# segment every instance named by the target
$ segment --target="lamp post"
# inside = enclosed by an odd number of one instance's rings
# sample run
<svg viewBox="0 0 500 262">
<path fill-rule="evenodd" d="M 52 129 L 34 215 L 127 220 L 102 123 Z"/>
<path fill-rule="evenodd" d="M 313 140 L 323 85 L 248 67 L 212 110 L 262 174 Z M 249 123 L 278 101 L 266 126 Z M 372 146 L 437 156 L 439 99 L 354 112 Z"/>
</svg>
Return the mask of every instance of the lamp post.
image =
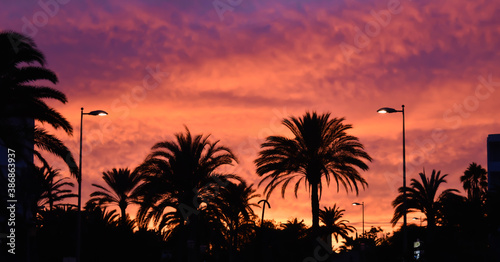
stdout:
<svg viewBox="0 0 500 262">
<path fill-rule="evenodd" d="M 77 225 L 77 248 L 76 252 L 77 262 L 80 262 L 81 256 L 81 201 L 82 195 L 81 191 L 82 181 L 82 142 L 83 132 L 82 134 L 83 128 L 82 129 L 83 121 L 83 116 L 85 115 L 100 116 L 104 116 L 109 114 L 102 110 L 98 110 L 87 113 L 83 112 L 84 108 L 82 106 L 81 111 L 80 136 L 80 144 L 79 161 L 79 165 L 78 186 L 78 202 Z"/>
<path fill-rule="evenodd" d="M 397 113 L 401 112 L 402 114 L 402 123 L 403 129 L 402 133 L 403 153 L 403 215 L 404 213 L 403 220 L 403 239 L 404 241 L 403 246 L 403 250 L 406 256 L 407 246 L 407 212 L 406 185 L 406 173 L 405 140 L 405 105 L 402 105 L 402 109 L 401 110 L 397 110 L 392 108 L 384 107 L 385 108 L 380 108 L 377 112 L 382 114 L 389 113 Z"/>
<path fill-rule="evenodd" d="M 351 205 L 356 206 L 362 205 L 360 206 L 362 206 L 362 235 L 364 238 L 364 231 L 365 233 L 364 228 L 364 206 L 365 208 L 364 202 L 361 203 L 355 202 Z"/>
<path fill-rule="evenodd" d="M 264 202 L 262 211 L 261 226 L 260 224 L 261 228 L 262 228 L 264 221 L 264 214 L 266 205 L 269 207 L 267 208 L 271 208 L 269 202 L 267 200 L 263 199 L 264 200 L 261 200 L 257 203 L 260 204 L 262 202 Z"/>
</svg>

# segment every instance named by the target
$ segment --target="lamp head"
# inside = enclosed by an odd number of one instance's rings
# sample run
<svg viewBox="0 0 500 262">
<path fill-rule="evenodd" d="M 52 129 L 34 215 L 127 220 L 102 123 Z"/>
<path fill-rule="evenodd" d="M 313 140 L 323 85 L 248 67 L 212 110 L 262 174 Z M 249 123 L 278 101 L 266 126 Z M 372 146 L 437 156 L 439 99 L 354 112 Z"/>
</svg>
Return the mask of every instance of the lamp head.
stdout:
<svg viewBox="0 0 500 262">
<path fill-rule="evenodd" d="M 100 116 L 104 116 L 108 115 L 108 113 L 102 110 L 94 110 L 96 111 L 92 111 L 88 113 L 89 115 L 98 116 L 96 115 Z"/>
<path fill-rule="evenodd" d="M 394 113 L 399 112 L 399 111 L 393 108 L 385 107 L 383 108 L 381 108 L 377 110 L 377 112 L 382 114 L 389 113 Z"/>
<path fill-rule="evenodd" d="M 363 204 L 356 202 L 355 202 L 351 204 L 354 206 L 361 205 Z"/>
</svg>

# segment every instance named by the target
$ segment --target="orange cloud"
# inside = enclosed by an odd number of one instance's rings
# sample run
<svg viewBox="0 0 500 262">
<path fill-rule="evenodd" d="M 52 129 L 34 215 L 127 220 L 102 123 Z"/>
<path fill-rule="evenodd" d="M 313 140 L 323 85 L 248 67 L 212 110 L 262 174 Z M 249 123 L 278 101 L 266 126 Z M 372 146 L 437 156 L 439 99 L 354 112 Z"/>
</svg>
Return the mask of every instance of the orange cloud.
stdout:
<svg viewBox="0 0 500 262">
<path fill-rule="evenodd" d="M 194 133 L 211 133 L 213 138 L 232 148 L 240 159 L 239 171 L 250 183 L 259 183 L 253 164 L 263 138 L 273 134 L 291 135 L 279 124 L 281 119 L 290 115 L 299 116 L 308 110 L 329 111 L 336 117 L 346 117 L 346 123 L 353 123 L 352 133 L 360 138 L 374 159 L 369 171 L 363 173 L 371 186 L 357 196 L 336 191 L 335 185 L 324 191 L 321 206 L 330 206 L 337 203 L 346 210 L 346 217 L 360 229 L 360 209 L 351 205 L 353 201 L 366 202 L 366 225 L 382 226 L 388 231 L 393 210 L 391 204 L 402 181 L 401 114 L 380 116 L 374 111 L 383 106 L 398 107 L 406 105 L 408 180 L 422 170 L 439 169 L 449 174 L 447 187 L 461 188 L 458 178 L 471 161 L 486 165 L 486 134 L 499 132 L 498 94 L 500 75 L 498 56 L 500 22 L 495 13 L 500 5 L 493 1 L 399 1 L 400 12 L 390 12 L 387 5 L 398 1 L 283 1 L 245 1 L 224 14 L 222 22 L 210 2 L 174 1 L 127 2 L 109 1 L 92 4 L 88 1 L 67 3 L 36 36 L 35 40 L 47 56 L 48 66 L 56 72 L 62 81 L 56 86 L 68 95 L 69 104 L 54 106 L 79 130 L 79 110 L 83 105 L 86 110 L 103 109 L 111 113 L 105 118 L 84 118 L 84 195 L 88 196 L 92 190 L 90 184 L 100 182 L 101 172 L 116 167 L 135 167 L 145 158 L 154 143 L 168 139 L 188 126 Z M 304 188 L 296 199 L 289 193 L 284 201 L 278 194 L 270 197 L 272 207 L 265 216 L 281 221 L 294 217 L 310 222 L 310 201 Z M 23 3 L 22 7 L 11 4 L 0 10 L 3 29 L 22 30 L 22 18 L 40 9 L 37 5 Z M 73 138 L 62 137 L 74 153 L 78 154 L 78 131 Z M 342 50 L 342 42 L 358 50 L 349 56 Z"/>
</svg>

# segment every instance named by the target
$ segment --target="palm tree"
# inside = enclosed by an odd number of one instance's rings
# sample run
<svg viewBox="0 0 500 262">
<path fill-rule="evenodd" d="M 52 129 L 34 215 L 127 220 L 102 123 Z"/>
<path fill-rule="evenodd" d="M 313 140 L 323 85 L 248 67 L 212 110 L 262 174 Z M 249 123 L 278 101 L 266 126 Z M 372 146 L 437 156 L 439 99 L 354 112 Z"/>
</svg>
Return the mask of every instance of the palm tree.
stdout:
<svg viewBox="0 0 500 262">
<path fill-rule="evenodd" d="M 296 198 L 300 183 L 304 182 L 310 189 L 312 212 L 312 223 L 313 229 L 319 228 L 319 202 L 321 195 L 323 178 L 329 186 L 331 179 L 336 182 L 338 191 L 341 184 L 346 190 L 358 192 L 358 182 L 364 189 L 368 184 L 360 175 L 357 169 L 368 170 L 368 166 L 364 161 L 372 161 L 371 157 L 364 150 L 363 146 L 356 137 L 347 134 L 347 130 L 352 129 L 351 125 L 343 123 L 344 118 L 331 118 L 329 113 L 319 115 L 315 112 L 311 113 L 307 112 L 302 118 L 291 117 L 281 122 L 295 135 L 292 139 L 282 136 L 269 136 L 261 146 L 259 157 L 255 160 L 258 175 L 263 177 L 259 184 L 267 183 L 264 193 L 268 199 L 275 188 L 282 184 L 282 198 L 284 196 L 287 185 L 292 181 L 297 178 L 294 189 Z"/>
<path fill-rule="evenodd" d="M 114 168 L 110 171 L 103 172 L 102 178 L 105 182 L 108 188 L 97 184 L 91 184 L 100 190 L 94 192 L 89 196 L 93 197 L 88 201 L 95 201 L 100 205 L 115 204 L 119 207 L 121 216 L 121 222 L 125 223 L 127 219 L 126 210 L 129 204 L 136 203 L 139 199 L 140 195 L 137 189 L 143 180 L 143 177 L 137 172 L 132 172 L 127 168 L 122 168 L 118 169 Z"/>
<path fill-rule="evenodd" d="M 60 171 L 49 166 L 38 167 L 33 165 L 32 167 L 27 169 L 29 171 L 20 176 L 16 177 L 16 195 L 20 204 L 23 208 L 21 212 L 23 219 L 32 220 L 30 219 L 39 220 L 41 212 L 45 209 L 48 204 L 48 210 L 52 210 L 57 205 L 54 203 L 73 197 L 77 196 L 71 192 L 73 191 L 64 187 L 74 187 L 73 183 L 66 180 L 69 178 L 60 178 Z M 0 176 L 0 180 L 7 181 L 5 177 Z"/>
<path fill-rule="evenodd" d="M 335 203 L 334 206 L 330 208 L 331 207 L 324 207 L 323 211 L 321 209 L 319 214 L 320 222 L 324 224 L 323 228 L 325 233 L 328 235 L 327 240 L 327 244 L 332 248 L 332 233 L 338 243 L 338 236 L 347 239 L 349 233 L 354 231 L 354 227 L 346 224 L 350 221 L 342 220 L 345 210 L 340 208 Z"/>
<path fill-rule="evenodd" d="M 52 211 L 54 207 L 54 203 L 69 198 L 75 197 L 78 195 L 73 194 L 71 189 L 63 189 L 64 186 L 74 187 L 74 183 L 66 181 L 68 178 L 66 177 L 60 178 L 60 170 L 45 166 L 40 168 L 38 166 L 35 171 L 39 179 L 38 183 L 41 188 L 41 194 L 38 201 L 38 206 L 39 208 L 43 207 L 48 204 L 49 206 L 49 210 Z"/>
<path fill-rule="evenodd" d="M 250 202 L 255 198 L 260 197 L 260 195 L 255 193 L 257 191 L 251 187 L 254 185 L 248 185 L 243 181 L 237 184 L 232 182 L 228 183 L 220 192 L 217 203 L 221 217 L 228 229 L 228 242 L 233 249 L 237 249 L 239 245 L 239 239 L 245 240 L 245 236 L 249 236 L 255 225 L 254 220 L 256 216 L 255 215 L 252 207 L 260 207 L 255 203 Z"/>
<path fill-rule="evenodd" d="M 304 223 L 304 220 L 299 221 L 298 218 L 295 218 L 291 220 L 287 220 L 287 222 L 281 224 L 281 227 L 288 237 L 294 240 L 300 239 L 306 237 L 307 231 L 307 227 Z"/>
<path fill-rule="evenodd" d="M 478 163 L 472 162 L 469 166 L 465 171 L 463 176 L 460 177 L 460 180 L 463 185 L 464 190 L 467 192 L 467 197 L 469 201 L 481 203 L 484 199 L 487 191 L 488 184 L 487 177 L 487 172 L 482 166 L 477 164 Z"/>
<path fill-rule="evenodd" d="M 38 126 L 34 126 L 33 121 L 50 125 L 56 129 L 63 129 L 68 135 L 72 135 L 72 126 L 59 112 L 46 104 L 45 99 L 54 99 L 63 103 L 67 103 L 67 97 L 61 92 L 51 87 L 35 85 L 36 80 L 47 80 L 55 85 L 59 80 L 54 72 L 44 67 L 46 63 L 45 57 L 30 37 L 10 31 L 0 32 L 0 80 L 0 144 L 7 148 L 25 149 L 17 151 L 19 157 L 24 157 L 28 163 L 31 155 L 22 154 L 24 150 L 30 152 L 34 149 L 29 148 L 30 140 L 33 140 L 36 147 L 54 154 L 65 161 L 73 175 L 78 175 L 76 162 L 68 148 L 57 138 L 53 135 L 48 133 L 42 128 Z M 33 153 L 46 165 L 45 159 L 36 149 Z"/>
<path fill-rule="evenodd" d="M 419 174 L 421 182 L 415 179 L 411 179 L 410 187 L 406 187 L 406 201 L 407 213 L 416 212 L 421 212 L 425 214 L 428 227 L 431 228 L 436 225 L 436 220 L 443 202 L 447 199 L 449 199 L 459 190 L 453 189 L 446 189 L 436 198 L 439 188 L 442 183 L 446 183 L 445 179 L 448 175 L 446 174 L 442 176 L 440 175 L 440 171 L 433 170 L 430 178 L 426 177 L 425 170 Z M 395 209 L 394 215 L 391 221 L 394 226 L 403 215 L 405 211 L 404 208 L 404 188 L 400 186 L 399 190 L 400 194 L 395 199 L 392 204 Z"/>
<path fill-rule="evenodd" d="M 90 222 L 95 222 L 99 223 L 103 225 L 114 226 L 118 226 L 121 222 L 121 217 L 119 220 L 116 210 L 112 210 L 108 211 L 106 207 L 101 208 L 97 203 L 88 201 L 85 207 L 87 218 Z"/>
<path fill-rule="evenodd" d="M 152 220 L 161 232 L 183 232 L 187 227 L 189 232 L 180 236 L 186 238 L 196 241 L 201 230 L 197 229 L 201 223 L 206 223 L 202 219 L 212 217 L 206 213 L 212 211 L 216 205 L 217 196 L 230 181 L 231 179 L 240 180 L 238 176 L 221 172 L 220 169 L 236 162 L 236 158 L 229 148 L 219 145 L 219 141 L 211 142 L 209 136 L 197 135 L 193 137 L 187 127 L 185 133 L 179 133 L 175 135 L 175 141 L 165 141 L 157 143 L 152 147 L 153 151 L 137 169 L 146 176 L 145 183 L 139 188 L 144 193 L 138 213 L 138 218 L 143 222 Z M 219 220 L 211 222 L 213 227 L 222 225 Z M 212 231 L 220 231 L 224 229 L 211 228 Z M 186 243 L 186 239 L 178 242 Z"/>
</svg>

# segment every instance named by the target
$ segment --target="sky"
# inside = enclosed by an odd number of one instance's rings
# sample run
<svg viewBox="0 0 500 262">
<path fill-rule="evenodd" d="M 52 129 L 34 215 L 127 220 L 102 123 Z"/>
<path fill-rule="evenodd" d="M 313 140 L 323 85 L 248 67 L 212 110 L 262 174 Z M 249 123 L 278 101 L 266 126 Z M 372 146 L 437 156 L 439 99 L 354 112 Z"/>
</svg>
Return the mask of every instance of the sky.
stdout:
<svg viewBox="0 0 500 262">
<path fill-rule="evenodd" d="M 0 30 L 13 30 L 31 36 L 46 56 L 48 68 L 56 72 L 60 81 L 55 87 L 67 95 L 69 103 L 48 102 L 71 122 L 75 130 L 73 137 L 46 127 L 60 137 L 77 158 L 81 107 L 87 112 L 99 109 L 109 112 L 107 117 L 85 116 L 83 147 L 83 194 L 85 202 L 92 190 L 91 183 L 101 183 L 101 172 L 117 168 L 134 168 L 143 161 L 155 143 L 170 139 L 187 127 L 195 134 L 205 134 L 233 150 L 240 163 L 228 169 L 256 186 L 259 181 L 253 162 L 265 137 L 272 135 L 292 136 L 280 123 L 283 118 L 303 115 L 306 111 L 330 112 L 333 117 L 345 117 L 345 123 L 354 125 L 349 134 L 357 136 L 373 159 L 369 170 L 361 173 L 370 186 L 357 195 L 341 188 L 338 192 L 335 183 L 323 191 L 320 207 L 338 205 L 345 210 L 345 218 L 360 231 L 362 211 L 353 202 L 365 202 L 365 228 L 380 226 L 386 231 L 391 231 L 392 203 L 402 182 L 402 114 L 376 114 L 380 107 L 392 107 L 399 110 L 405 104 L 407 183 L 425 169 L 429 175 L 434 168 L 449 176 L 443 188 L 457 188 L 463 192 L 459 179 L 471 161 L 486 167 L 486 139 L 489 134 L 500 133 L 498 102 L 500 95 L 500 15 L 500 3 L 486 0 L 471 1 L 347 0 L 297 0 L 135 1 L 103 0 L 99 1 L 42 0 L 38 1 L 3 1 L 0 10 Z M 310 201 L 307 190 L 302 186 L 297 199 L 290 189 L 283 200 L 278 191 L 269 198 L 271 209 L 266 209 L 265 218 L 282 222 L 297 217 L 311 225 Z M 68 175 L 68 171 L 59 159 L 51 161 Z"/>
</svg>

